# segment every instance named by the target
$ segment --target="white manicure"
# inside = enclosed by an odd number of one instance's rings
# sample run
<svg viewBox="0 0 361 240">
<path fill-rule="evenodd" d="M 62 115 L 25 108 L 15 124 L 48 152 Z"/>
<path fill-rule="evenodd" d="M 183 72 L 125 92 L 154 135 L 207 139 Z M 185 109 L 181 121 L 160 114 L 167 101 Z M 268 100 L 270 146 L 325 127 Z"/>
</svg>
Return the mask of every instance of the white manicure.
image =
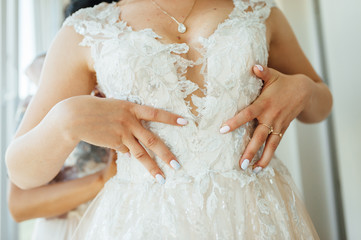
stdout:
<svg viewBox="0 0 361 240">
<path fill-rule="evenodd" d="M 258 174 L 262 169 L 262 167 L 258 167 L 260 166 L 257 167 L 253 169 L 253 173 Z"/>
<path fill-rule="evenodd" d="M 242 162 L 241 167 L 243 170 L 246 170 L 248 166 L 250 161 L 247 159 L 246 159 Z"/>
<path fill-rule="evenodd" d="M 178 118 L 177 121 L 178 124 L 183 125 L 189 124 L 188 123 L 188 121 L 186 119 L 182 118 Z"/>
<path fill-rule="evenodd" d="M 258 70 L 262 72 L 264 70 L 262 66 L 260 65 L 255 65 L 258 69 Z"/>
<path fill-rule="evenodd" d="M 230 130 L 230 127 L 227 125 L 223 126 L 221 129 L 220 127 L 220 131 L 219 129 L 220 133 L 223 133 L 221 134 L 226 133 Z"/>
<path fill-rule="evenodd" d="M 165 179 L 164 178 L 161 174 L 157 174 L 156 177 L 157 181 L 161 184 L 164 184 L 165 183 Z"/>
<path fill-rule="evenodd" d="M 180 165 L 176 160 L 171 160 L 170 163 L 171 166 L 176 170 L 180 169 L 181 166 Z"/>
</svg>

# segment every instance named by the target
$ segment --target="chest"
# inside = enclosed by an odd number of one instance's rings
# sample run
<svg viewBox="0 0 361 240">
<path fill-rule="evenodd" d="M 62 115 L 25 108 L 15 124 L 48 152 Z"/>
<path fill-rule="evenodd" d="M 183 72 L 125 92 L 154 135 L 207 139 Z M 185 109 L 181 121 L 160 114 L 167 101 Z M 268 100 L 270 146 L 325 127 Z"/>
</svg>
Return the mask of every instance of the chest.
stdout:
<svg viewBox="0 0 361 240">
<path fill-rule="evenodd" d="M 149 105 L 171 111 L 192 119 L 199 124 L 201 118 L 205 124 L 207 119 L 211 121 L 214 116 L 223 110 L 224 106 L 229 106 L 233 114 L 252 102 L 257 96 L 262 84 L 251 72 L 252 66 L 257 63 L 266 64 L 268 53 L 262 27 L 248 26 L 241 26 L 239 21 L 229 21 L 208 38 L 199 38 L 201 48 L 197 50 L 202 55 L 194 62 L 180 55 L 187 54 L 190 48 L 186 43 L 174 44 L 164 44 L 157 40 L 157 34 L 150 29 L 139 31 L 125 31 L 119 38 L 104 40 L 94 49 L 96 61 L 95 65 L 99 84 L 106 96 L 134 101 L 137 103 Z M 196 75 L 189 75 L 193 71 L 197 71 Z M 202 83 L 196 83 L 201 78 Z"/>
<path fill-rule="evenodd" d="M 118 6 L 121 10 L 120 19 L 124 21 L 136 31 L 147 28 L 151 28 L 157 33 L 162 36 L 162 43 L 186 43 L 191 46 L 196 43 L 199 37 L 208 37 L 213 33 L 220 23 L 224 22 L 235 8 L 233 0 L 186 0 L 164 1 L 160 0 L 130 1 L 119 1 Z M 178 26 L 177 22 L 182 23 L 187 27 L 186 33 L 178 33 Z"/>
<path fill-rule="evenodd" d="M 235 13 L 234 8 L 224 20 L 212 29 L 210 35 L 192 35 L 192 29 L 188 33 L 192 39 L 187 42 L 173 42 L 170 33 L 162 35 L 154 28 L 149 25 L 144 28 L 137 29 L 123 18 L 117 23 L 123 26 L 122 31 L 112 33 L 111 37 L 100 38 L 92 48 L 92 55 L 94 60 L 99 86 L 108 97 L 130 100 L 176 112 L 194 119 L 199 124 L 201 117 L 205 123 L 207 117 L 211 120 L 228 103 L 233 114 L 252 102 L 257 96 L 262 84 L 260 80 L 255 78 L 250 70 L 255 63 L 266 64 L 268 57 L 268 43 L 265 24 L 259 21 L 253 21 Z M 105 27 L 103 31 L 109 31 Z"/>
<path fill-rule="evenodd" d="M 187 52 L 179 54 L 184 58 L 194 61 L 202 57 L 199 50 L 202 46 L 200 38 L 208 39 L 215 35 L 218 29 L 236 15 L 240 14 L 253 15 L 253 9 L 246 4 L 243 8 L 239 6 L 242 1 L 232 0 L 177 0 L 172 4 L 166 4 L 161 0 L 157 1 L 161 9 L 154 5 L 151 0 L 142 0 L 138 1 L 130 0 L 123 0 L 112 6 L 119 10 L 118 20 L 131 28 L 133 32 L 140 32 L 146 29 L 151 29 L 153 33 L 156 33 L 155 39 L 164 44 L 185 43 L 189 48 Z M 271 34 L 270 23 L 264 21 L 265 29 L 266 45 L 269 45 L 271 38 Z M 178 25 L 171 17 L 187 26 L 187 30 L 184 34 L 177 31 Z M 240 22 L 244 22 L 243 26 L 256 23 L 258 21 L 249 22 L 249 16 L 243 16 Z M 89 66 L 93 66 L 93 60 L 90 56 L 89 61 Z M 237 37 L 235 34 L 233 37 Z M 193 75 L 197 72 L 196 70 Z"/>
</svg>

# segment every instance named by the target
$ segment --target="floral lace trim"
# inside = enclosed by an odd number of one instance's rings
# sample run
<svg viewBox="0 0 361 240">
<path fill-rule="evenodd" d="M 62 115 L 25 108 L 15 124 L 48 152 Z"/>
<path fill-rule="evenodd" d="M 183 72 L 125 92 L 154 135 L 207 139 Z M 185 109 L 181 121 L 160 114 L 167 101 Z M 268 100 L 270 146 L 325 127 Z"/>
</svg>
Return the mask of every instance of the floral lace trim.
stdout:
<svg viewBox="0 0 361 240">
<path fill-rule="evenodd" d="M 209 80 L 205 71 L 206 67 L 207 57 L 206 55 L 208 43 L 216 36 L 221 33 L 226 26 L 231 26 L 244 17 L 248 17 L 252 16 L 260 19 L 264 19 L 268 17 L 270 10 L 269 6 L 274 6 L 273 0 L 260 1 L 258 0 L 233 0 L 234 8 L 228 16 L 223 22 L 219 23 L 216 29 L 208 38 L 200 37 L 199 41 L 204 46 L 198 50 L 202 57 L 195 62 L 184 58 L 178 55 L 175 62 L 179 83 L 179 89 L 183 94 L 183 98 L 187 107 L 190 117 L 199 124 L 203 116 L 207 115 L 207 108 L 208 102 L 215 99 L 208 95 Z M 131 26 L 127 26 L 127 22 L 120 20 L 121 13 L 121 9 L 115 2 L 110 4 L 102 3 L 92 8 L 82 9 L 64 21 L 64 25 L 73 25 L 76 31 L 85 36 L 80 45 L 85 46 L 93 46 L 107 39 L 117 39 L 125 32 L 134 32 L 143 33 L 156 40 L 163 38 L 149 28 L 146 28 L 138 31 L 134 31 Z M 202 89 L 196 84 L 185 78 L 186 69 L 202 63 L 201 75 L 203 75 L 204 83 L 204 88 Z M 150 46 L 149 51 L 158 51 L 166 50 L 171 53 L 179 54 L 188 52 L 189 46 L 185 43 L 177 44 L 179 43 L 168 44 L 158 41 L 164 47 L 156 49 Z M 193 104 L 197 109 L 197 115 L 193 115 L 190 101 L 184 100 L 189 95 Z M 200 97 L 192 93 L 198 89 L 202 90 L 205 96 Z M 92 48 L 92 54 L 95 61 L 98 57 L 96 48 Z M 251 7 L 252 11 L 248 11 Z"/>
</svg>

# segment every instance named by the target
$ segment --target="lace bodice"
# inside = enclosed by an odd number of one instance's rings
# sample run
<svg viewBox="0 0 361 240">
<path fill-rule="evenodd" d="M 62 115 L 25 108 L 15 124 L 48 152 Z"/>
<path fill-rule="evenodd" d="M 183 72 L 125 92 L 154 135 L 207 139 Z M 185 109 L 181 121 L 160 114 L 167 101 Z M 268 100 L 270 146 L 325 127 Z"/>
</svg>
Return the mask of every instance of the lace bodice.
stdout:
<svg viewBox="0 0 361 240">
<path fill-rule="evenodd" d="M 255 63 L 267 65 L 268 53 L 265 22 L 274 3 L 270 0 L 234 0 L 234 9 L 209 37 L 198 39 L 202 47 L 198 49 L 202 57 L 195 62 L 179 55 L 190 50 L 186 43 L 165 44 L 158 40 L 162 37 L 149 28 L 135 31 L 128 23 L 120 19 L 121 8 L 115 3 L 103 3 L 93 8 L 82 9 L 67 19 L 63 25 L 73 26 L 76 31 L 85 37 L 80 45 L 90 47 L 100 90 L 109 98 L 125 100 L 166 110 L 180 115 L 189 120 L 189 125 L 181 127 L 154 122 L 143 122 L 144 126 L 159 136 L 175 155 L 182 166 L 181 170 L 175 171 L 168 166 L 159 158 L 146 148 L 164 172 L 168 183 L 186 181 L 190 179 L 198 179 L 211 172 L 230 174 L 240 169 L 238 163 L 241 155 L 249 141 L 255 126 L 254 122 L 247 123 L 229 134 L 220 134 L 219 129 L 222 123 L 253 102 L 259 94 L 262 87 L 262 81 L 254 76 L 251 69 Z M 118 152 L 118 178 L 123 181 L 140 182 L 155 180 L 135 157 L 129 158 Z M 205 86 L 205 97 L 191 96 L 192 102 L 197 108 L 198 116 L 192 115 L 190 103 L 184 100 L 197 89 L 198 85 L 184 77 L 188 67 L 201 63 Z M 248 170 L 240 174 L 250 175 L 252 171 Z M 255 158 L 259 158 L 260 152 Z"/>
</svg>

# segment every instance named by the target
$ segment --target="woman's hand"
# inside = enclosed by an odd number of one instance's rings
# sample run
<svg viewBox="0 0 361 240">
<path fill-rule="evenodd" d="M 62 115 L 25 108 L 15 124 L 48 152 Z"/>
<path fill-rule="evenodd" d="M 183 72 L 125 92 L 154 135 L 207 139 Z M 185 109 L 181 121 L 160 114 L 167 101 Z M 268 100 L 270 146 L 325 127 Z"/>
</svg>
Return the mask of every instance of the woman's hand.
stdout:
<svg viewBox="0 0 361 240">
<path fill-rule="evenodd" d="M 262 156 L 253 166 L 253 172 L 258 173 L 269 164 L 272 157 L 280 142 L 282 137 L 292 120 L 296 118 L 305 108 L 309 103 L 313 94 L 313 80 L 302 74 L 294 75 L 285 75 L 271 68 L 256 65 L 252 68 L 255 75 L 264 81 L 263 88 L 259 97 L 250 105 L 241 111 L 235 116 L 225 122 L 221 129 L 221 133 L 229 132 L 254 119 L 257 119 L 259 123 L 254 132 L 254 133 L 239 162 L 240 167 L 245 170 L 263 144 L 266 143 Z"/>
<path fill-rule="evenodd" d="M 97 146 L 106 147 L 120 151 L 124 153 L 129 152 L 142 163 L 145 167 L 160 183 L 164 183 L 164 174 L 140 143 L 141 142 L 156 154 L 171 167 L 177 169 L 181 168 L 175 157 L 161 140 L 154 134 L 150 131 L 144 128 L 140 121 L 143 120 L 160 122 L 180 126 L 187 124 L 187 121 L 180 116 L 163 110 L 137 104 L 131 102 L 113 99 L 105 99 L 84 95 L 69 98 L 59 103 L 54 117 L 63 120 L 66 115 L 64 130 L 70 141 L 84 141 Z"/>
<path fill-rule="evenodd" d="M 116 152 L 113 150 L 110 151 L 109 160 L 106 167 L 102 170 L 98 173 L 100 173 L 101 181 L 103 185 L 111 178 L 117 173 L 117 163 L 116 165 L 117 156 Z M 129 154 L 128 152 L 127 154 Z"/>
</svg>

